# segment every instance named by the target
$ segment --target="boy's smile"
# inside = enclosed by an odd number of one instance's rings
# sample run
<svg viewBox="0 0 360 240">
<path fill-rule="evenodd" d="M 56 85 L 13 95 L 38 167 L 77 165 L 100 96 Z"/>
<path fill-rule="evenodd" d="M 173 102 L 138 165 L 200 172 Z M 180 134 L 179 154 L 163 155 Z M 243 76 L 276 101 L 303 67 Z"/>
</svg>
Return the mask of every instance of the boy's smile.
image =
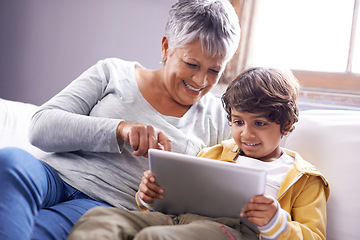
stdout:
<svg viewBox="0 0 360 240">
<path fill-rule="evenodd" d="M 268 121 L 264 114 L 255 113 L 251 113 L 243 111 L 236 111 L 233 107 L 231 110 L 231 119 L 232 135 L 236 143 L 240 149 L 244 152 L 246 156 L 258 159 L 266 162 L 275 160 L 281 156 L 281 152 L 279 144 L 282 135 L 280 131 L 280 124 Z"/>
</svg>

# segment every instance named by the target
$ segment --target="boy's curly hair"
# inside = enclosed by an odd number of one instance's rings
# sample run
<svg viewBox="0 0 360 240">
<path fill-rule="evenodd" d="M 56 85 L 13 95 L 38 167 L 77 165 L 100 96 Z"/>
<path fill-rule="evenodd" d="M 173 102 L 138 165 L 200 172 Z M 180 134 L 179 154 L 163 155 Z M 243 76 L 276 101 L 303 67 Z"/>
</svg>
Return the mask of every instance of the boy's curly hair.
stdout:
<svg viewBox="0 0 360 240">
<path fill-rule="evenodd" d="M 299 110 L 297 104 L 300 85 L 295 76 L 289 71 L 285 71 L 276 69 L 260 68 L 252 68 L 243 72 L 231 82 L 222 97 L 223 105 L 227 113 L 227 117 L 230 123 L 231 121 L 231 108 L 235 109 L 237 111 L 244 111 L 252 113 L 265 113 L 265 117 L 270 121 L 280 124 L 280 128 L 281 134 L 285 135 L 293 130 L 294 128 L 293 124 L 298 121 Z"/>
</svg>

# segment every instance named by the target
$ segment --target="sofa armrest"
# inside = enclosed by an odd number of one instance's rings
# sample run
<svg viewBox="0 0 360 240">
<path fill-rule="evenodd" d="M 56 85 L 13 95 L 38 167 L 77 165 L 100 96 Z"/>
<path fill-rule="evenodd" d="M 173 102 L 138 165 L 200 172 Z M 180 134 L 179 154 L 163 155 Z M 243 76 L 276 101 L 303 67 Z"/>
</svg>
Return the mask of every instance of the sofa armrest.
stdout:
<svg viewBox="0 0 360 240">
<path fill-rule="evenodd" d="M 360 143 L 360 111 L 338 110 L 307 110 L 300 113 L 299 122 L 295 124 L 295 130 L 282 140 L 282 146 L 299 152 L 303 158 L 315 165 L 325 176 L 328 180 L 330 185 L 330 195 L 327 207 L 328 220 L 327 231 L 327 240 L 344 239 L 358 239 L 357 226 L 360 221 L 360 193 L 357 185 L 360 181 L 360 157 L 359 153 Z"/>
</svg>

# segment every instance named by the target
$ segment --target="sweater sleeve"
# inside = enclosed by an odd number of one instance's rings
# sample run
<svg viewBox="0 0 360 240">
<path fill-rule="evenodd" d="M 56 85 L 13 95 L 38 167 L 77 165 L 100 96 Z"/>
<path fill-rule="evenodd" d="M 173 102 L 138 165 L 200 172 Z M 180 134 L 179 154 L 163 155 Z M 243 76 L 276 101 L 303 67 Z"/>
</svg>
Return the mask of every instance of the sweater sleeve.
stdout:
<svg viewBox="0 0 360 240">
<path fill-rule="evenodd" d="M 291 219 L 290 215 L 284 210 L 283 210 L 280 205 L 276 200 L 277 206 L 277 211 L 273 218 L 271 220 L 267 225 L 260 227 L 259 225 L 258 229 L 260 232 L 262 237 L 261 239 L 267 240 L 278 239 L 278 236 L 286 230 L 288 226 L 288 224 Z"/>
<path fill-rule="evenodd" d="M 30 129 L 30 140 L 32 144 L 45 151 L 52 152 L 64 152 L 80 150 L 98 152 L 119 152 L 119 147 L 116 138 L 116 129 L 118 124 L 123 120 L 103 117 L 89 116 L 95 105 L 102 99 L 109 80 L 109 71 L 104 61 L 99 61 L 97 64 L 90 68 L 82 74 L 59 93 L 40 107 L 40 109 L 32 118 Z"/>
<path fill-rule="evenodd" d="M 141 211 L 145 212 L 149 212 L 153 211 L 153 205 L 152 203 L 148 203 L 144 201 L 139 197 L 138 192 L 137 192 L 135 196 L 135 199 L 138 206 Z"/>
</svg>

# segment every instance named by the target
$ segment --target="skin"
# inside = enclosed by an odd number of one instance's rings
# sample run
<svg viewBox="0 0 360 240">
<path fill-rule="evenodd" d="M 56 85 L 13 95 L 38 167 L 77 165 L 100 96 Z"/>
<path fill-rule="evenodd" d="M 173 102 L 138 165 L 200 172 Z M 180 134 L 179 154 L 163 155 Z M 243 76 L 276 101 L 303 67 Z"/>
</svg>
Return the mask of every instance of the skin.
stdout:
<svg viewBox="0 0 360 240">
<path fill-rule="evenodd" d="M 227 61 L 221 56 L 211 57 L 202 51 L 200 41 L 196 40 L 180 48 L 169 49 L 167 38 L 164 36 L 162 40 L 162 58 L 166 62 L 163 68 L 157 70 L 153 70 L 138 68 L 135 69 L 135 77 L 140 91 L 149 104 L 160 113 L 167 116 L 182 117 L 194 103 L 198 101 L 216 85 L 225 68 Z M 162 149 L 167 151 L 171 151 L 171 141 L 162 131 L 152 126 L 139 123 L 126 122 L 124 121 L 117 126 L 117 140 L 129 142 L 134 151 L 134 155 L 147 157 L 147 151 L 151 148 Z"/>
<path fill-rule="evenodd" d="M 181 48 L 177 48 L 172 50 L 168 48 L 168 42 L 165 36 L 162 42 L 162 51 L 163 59 L 166 63 L 164 68 L 159 70 L 163 80 L 159 82 L 159 86 L 164 97 L 168 99 L 170 103 L 172 102 L 180 106 L 186 107 L 187 109 L 212 89 L 217 83 L 221 75 L 225 68 L 226 63 L 224 57 L 211 57 L 203 52 L 199 40 L 194 41 Z"/>
<path fill-rule="evenodd" d="M 281 156 L 280 141 L 282 136 L 279 124 L 271 122 L 261 114 L 257 114 L 241 111 L 237 111 L 232 108 L 231 111 L 231 121 L 232 135 L 238 147 L 244 152 L 246 156 L 251 157 L 266 162 L 270 162 L 276 160 Z M 274 216 L 277 210 L 276 200 L 271 197 L 263 195 L 254 196 L 247 205 L 245 205 L 240 214 L 240 216 L 259 226 L 265 226 Z"/>
<path fill-rule="evenodd" d="M 269 162 L 276 160 L 281 156 L 280 141 L 282 135 L 280 131 L 280 125 L 274 122 L 270 122 L 267 118 L 260 114 L 256 114 L 232 109 L 231 121 L 232 135 L 237 145 L 244 151 L 245 155 L 262 161 Z M 274 216 L 277 210 L 276 200 L 271 197 L 263 195 L 253 196 L 248 204 L 245 205 L 240 214 L 240 216 L 259 226 L 266 226 Z M 144 172 L 142 180 L 139 186 L 138 194 L 141 199 L 147 202 L 152 202 L 156 199 L 162 199 L 164 190 L 155 183 L 155 178 L 149 170 Z"/>
<path fill-rule="evenodd" d="M 277 159 L 281 156 L 281 150 L 279 145 L 282 135 L 280 131 L 280 125 L 276 123 L 268 121 L 266 117 L 261 114 L 238 111 L 232 108 L 231 111 L 231 125 L 232 135 L 238 147 L 244 152 L 246 156 L 254 158 L 265 162 L 269 162 L 273 161 Z"/>
</svg>

